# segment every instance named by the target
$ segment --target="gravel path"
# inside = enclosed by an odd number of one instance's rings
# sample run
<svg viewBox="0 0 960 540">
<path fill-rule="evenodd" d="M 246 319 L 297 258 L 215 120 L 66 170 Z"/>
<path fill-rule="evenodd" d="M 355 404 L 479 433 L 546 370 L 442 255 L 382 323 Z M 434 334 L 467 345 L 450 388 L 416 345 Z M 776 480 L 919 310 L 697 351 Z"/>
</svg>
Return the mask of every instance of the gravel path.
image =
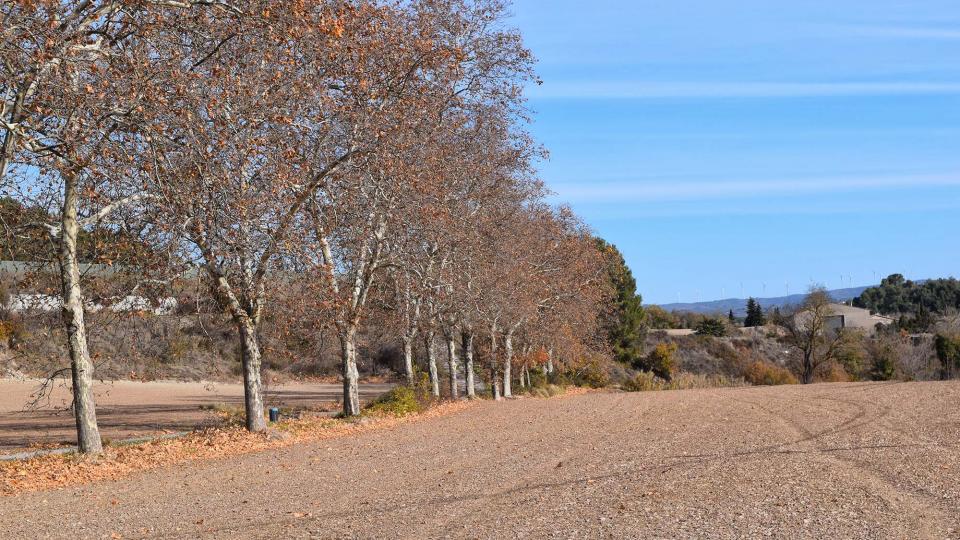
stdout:
<svg viewBox="0 0 960 540">
<path fill-rule="evenodd" d="M 190 430 L 196 427 L 218 422 L 210 407 L 225 406 L 240 409 L 243 405 L 243 385 L 234 383 L 178 382 L 97 381 L 94 386 L 99 424 L 103 438 L 116 440 Z M 0 379 L 0 455 L 17 453 L 34 444 L 76 444 L 75 420 L 68 408 L 71 398 L 68 381 L 59 381 L 48 395 L 34 407 L 29 406 L 40 385 L 40 380 Z M 339 401 L 342 396 L 342 384 L 288 382 L 268 385 L 265 402 L 267 406 L 314 406 L 326 402 Z M 360 384 L 361 399 L 369 400 L 390 389 L 392 384 Z"/>
<path fill-rule="evenodd" d="M 679 538 L 960 538 L 960 383 L 862 383 L 627 394 L 596 394 L 549 400 L 522 399 L 503 403 L 483 403 L 462 413 L 357 436 L 306 444 L 230 460 L 222 460 L 145 473 L 122 481 L 0 499 L 0 538 L 319 538 L 342 537 L 383 538 Z"/>
</svg>

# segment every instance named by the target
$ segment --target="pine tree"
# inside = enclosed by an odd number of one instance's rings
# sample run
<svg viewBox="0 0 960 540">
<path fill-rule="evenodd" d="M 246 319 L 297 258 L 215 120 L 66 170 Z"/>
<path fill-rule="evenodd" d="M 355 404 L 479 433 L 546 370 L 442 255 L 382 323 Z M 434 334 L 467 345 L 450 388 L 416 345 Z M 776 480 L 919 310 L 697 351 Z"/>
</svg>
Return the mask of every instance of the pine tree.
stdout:
<svg viewBox="0 0 960 540">
<path fill-rule="evenodd" d="M 733 310 L 731 309 L 730 308 L 728 315 L 728 319 L 732 325 L 736 323 L 736 318 Z"/>
<path fill-rule="evenodd" d="M 597 237 L 597 246 L 607 261 L 607 271 L 613 293 L 606 309 L 607 313 L 606 329 L 615 357 L 618 361 L 628 365 L 642 363 L 644 356 L 644 343 L 646 336 L 646 314 L 642 306 L 642 298 L 636 291 L 636 282 L 622 255 L 616 247 Z"/>
<path fill-rule="evenodd" d="M 748 299 L 746 308 L 747 312 L 746 318 L 744 322 L 744 327 L 754 327 L 766 325 L 766 319 L 761 306 L 758 301 L 751 297 Z"/>
</svg>

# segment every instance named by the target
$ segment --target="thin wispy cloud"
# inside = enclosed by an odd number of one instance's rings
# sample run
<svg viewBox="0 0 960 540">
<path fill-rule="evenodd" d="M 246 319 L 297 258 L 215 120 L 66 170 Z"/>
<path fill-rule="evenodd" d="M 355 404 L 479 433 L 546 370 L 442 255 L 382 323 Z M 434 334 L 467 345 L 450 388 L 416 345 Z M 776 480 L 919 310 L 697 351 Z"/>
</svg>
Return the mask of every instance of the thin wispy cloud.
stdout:
<svg viewBox="0 0 960 540">
<path fill-rule="evenodd" d="M 583 215 L 595 223 L 611 223 L 676 218 L 687 218 L 733 216 L 743 217 L 786 216 L 836 216 L 862 214 L 870 216 L 912 213 L 919 214 L 960 211 L 960 202 L 943 201 L 912 202 L 907 204 L 887 202 L 852 202 L 840 201 L 828 204 L 810 204 L 802 202 L 795 204 L 755 200 L 753 204 L 695 205 L 675 205 L 671 204 L 635 205 L 628 208 L 614 207 L 593 208 L 587 207 L 580 210 Z"/>
<path fill-rule="evenodd" d="M 565 200 L 584 203 L 611 202 L 621 203 L 628 202 L 683 201 L 747 198 L 783 195 L 802 195 L 869 190 L 910 189 L 960 186 L 960 173 L 945 174 L 878 176 L 825 177 L 794 179 L 774 179 L 762 181 L 677 181 L 651 182 L 645 181 L 567 185 L 553 185 L 559 196 Z"/>
<path fill-rule="evenodd" d="M 960 94 L 960 82 L 863 82 L 841 83 L 775 83 L 753 82 L 699 82 L 585 81 L 549 83 L 533 88 L 528 94 L 535 99 L 699 99 L 722 98 L 795 98 L 818 97 L 936 95 L 947 95 Z"/>
<path fill-rule="evenodd" d="M 927 26 L 892 26 L 870 25 L 835 25 L 828 27 L 832 30 L 849 35 L 884 38 L 894 38 L 928 40 L 960 40 L 960 28 L 954 27 L 950 28 Z"/>
</svg>

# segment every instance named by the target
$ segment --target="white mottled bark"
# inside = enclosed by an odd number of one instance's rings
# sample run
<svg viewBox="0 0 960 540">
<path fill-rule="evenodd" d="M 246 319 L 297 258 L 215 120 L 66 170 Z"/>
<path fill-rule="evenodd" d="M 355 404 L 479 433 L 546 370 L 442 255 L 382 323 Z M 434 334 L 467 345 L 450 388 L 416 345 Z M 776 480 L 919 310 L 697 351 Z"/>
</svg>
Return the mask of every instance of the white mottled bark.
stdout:
<svg viewBox="0 0 960 540">
<path fill-rule="evenodd" d="M 472 331 L 469 328 L 462 333 L 462 345 L 464 357 L 464 365 L 466 388 L 466 393 L 468 398 L 472 399 L 476 397 L 475 379 L 474 370 L 474 346 L 473 342 L 474 338 Z"/>
<path fill-rule="evenodd" d="M 450 395 L 451 399 L 459 399 L 458 378 L 457 372 L 458 368 L 458 363 L 456 345 L 453 331 L 446 338 L 448 361 Z"/>
<path fill-rule="evenodd" d="M 413 363 L 413 338 L 404 336 L 403 341 L 404 369 L 404 374 L 408 384 L 412 386 L 415 385 Z"/>
<path fill-rule="evenodd" d="M 96 454 L 102 452 L 102 444 L 97 423 L 96 410 L 92 385 L 94 368 L 88 352 L 77 247 L 79 228 L 77 213 L 78 197 L 75 175 L 69 174 L 64 176 L 64 206 L 61 213 L 60 251 L 61 278 L 63 301 L 63 319 L 67 332 L 72 376 L 73 404 L 76 422 L 79 452 L 87 454 Z"/>
<path fill-rule="evenodd" d="M 432 395 L 439 398 L 440 394 L 438 372 L 434 348 L 435 334 L 433 331 L 429 331 L 425 336 L 425 347 L 427 356 Z"/>
<path fill-rule="evenodd" d="M 244 381 L 244 394 L 246 418 L 246 428 L 252 432 L 258 432 L 265 431 L 267 427 L 264 410 L 263 388 L 261 374 L 262 357 L 255 326 L 251 320 L 245 319 L 237 323 L 241 342 L 241 357 Z"/>
<path fill-rule="evenodd" d="M 252 307 L 252 302 L 259 304 L 258 300 L 241 299 L 235 293 L 229 282 L 215 266 L 208 263 L 205 267 L 213 281 L 213 293 L 221 298 L 237 329 L 241 348 L 241 359 L 244 381 L 244 399 L 247 429 L 256 432 L 266 430 L 261 372 L 262 357 L 257 330 L 259 318 L 259 310 Z M 209 254 L 205 254 L 207 260 L 214 260 Z M 203 246 L 202 241 L 197 244 Z"/>
<path fill-rule="evenodd" d="M 512 365 L 514 349 L 513 348 L 513 329 L 511 328 L 506 332 L 504 342 L 505 357 L 503 367 L 503 397 L 512 397 Z"/>
<path fill-rule="evenodd" d="M 348 417 L 352 416 L 356 416 L 361 413 L 359 396 L 359 389 L 358 384 L 359 376 L 356 357 L 356 332 L 355 328 L 350 328 L 341 335 L 343 390 L 344 399 L 343 408 L 343 414 Z"/>
<path fill-rule="evenodd" d="M 502 399 L 500 381 L 498 375 L 499 375 L 497 354 L 498 350 L 497 331 L 497 324 L 491 325 L 490 334 L 491 341 L 490 346 L 490 377 L 493 399 L 498 400 Z"/>
</svg>

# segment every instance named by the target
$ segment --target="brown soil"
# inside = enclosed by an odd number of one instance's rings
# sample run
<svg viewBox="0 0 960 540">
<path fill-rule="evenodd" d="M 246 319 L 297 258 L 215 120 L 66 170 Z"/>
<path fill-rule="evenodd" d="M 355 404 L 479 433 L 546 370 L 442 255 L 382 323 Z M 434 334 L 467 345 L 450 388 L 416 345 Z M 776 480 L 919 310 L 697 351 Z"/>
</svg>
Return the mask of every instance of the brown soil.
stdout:
<svg viewBox="0 0 960 540">
<path fill-rule="evenodd" d="M 379 538 L 548 538 L 758 538 L 960 538 L 960 382 L 942 383 L 861 383 L 618 394 L 594 393 L 561 399 L 485 402 L 460 413 L 334 439 L 299 444 L 280 449 L 154 470 L 118 480 L 55 491 L 0 498 L 0 538 L 319 538 L 342 537 Z"/>
<path fill-rule="evenodd" d="M 243 388 L 241 384 L 161 382 L 107 381 L 95 385 L 98 419 L 104 439 L 115 440 L 187 430 L 219 422 L 219 417 L 213 409 L 240 409 L 243 405 Z M 0 454 L 15 453 L 25 448 L 75 444 L 76 436 L 74 420 L 67 408 L 71 399 L 67 381 L 58 382 L 48 396 L 34 406 L 30 406 L 41 381 L 0 379 Z M 290 407 L 315 407 L 326 404 L 329 409 L 336 409 L 333 402 L 341 400 L 342 385 L 334 383 L 291 383 L 271 385 L 268 389 L 267 406 Z M 361 384 L 361 398 L 369 399 L 389 389 L 391 384 Z"/>
</svg>

